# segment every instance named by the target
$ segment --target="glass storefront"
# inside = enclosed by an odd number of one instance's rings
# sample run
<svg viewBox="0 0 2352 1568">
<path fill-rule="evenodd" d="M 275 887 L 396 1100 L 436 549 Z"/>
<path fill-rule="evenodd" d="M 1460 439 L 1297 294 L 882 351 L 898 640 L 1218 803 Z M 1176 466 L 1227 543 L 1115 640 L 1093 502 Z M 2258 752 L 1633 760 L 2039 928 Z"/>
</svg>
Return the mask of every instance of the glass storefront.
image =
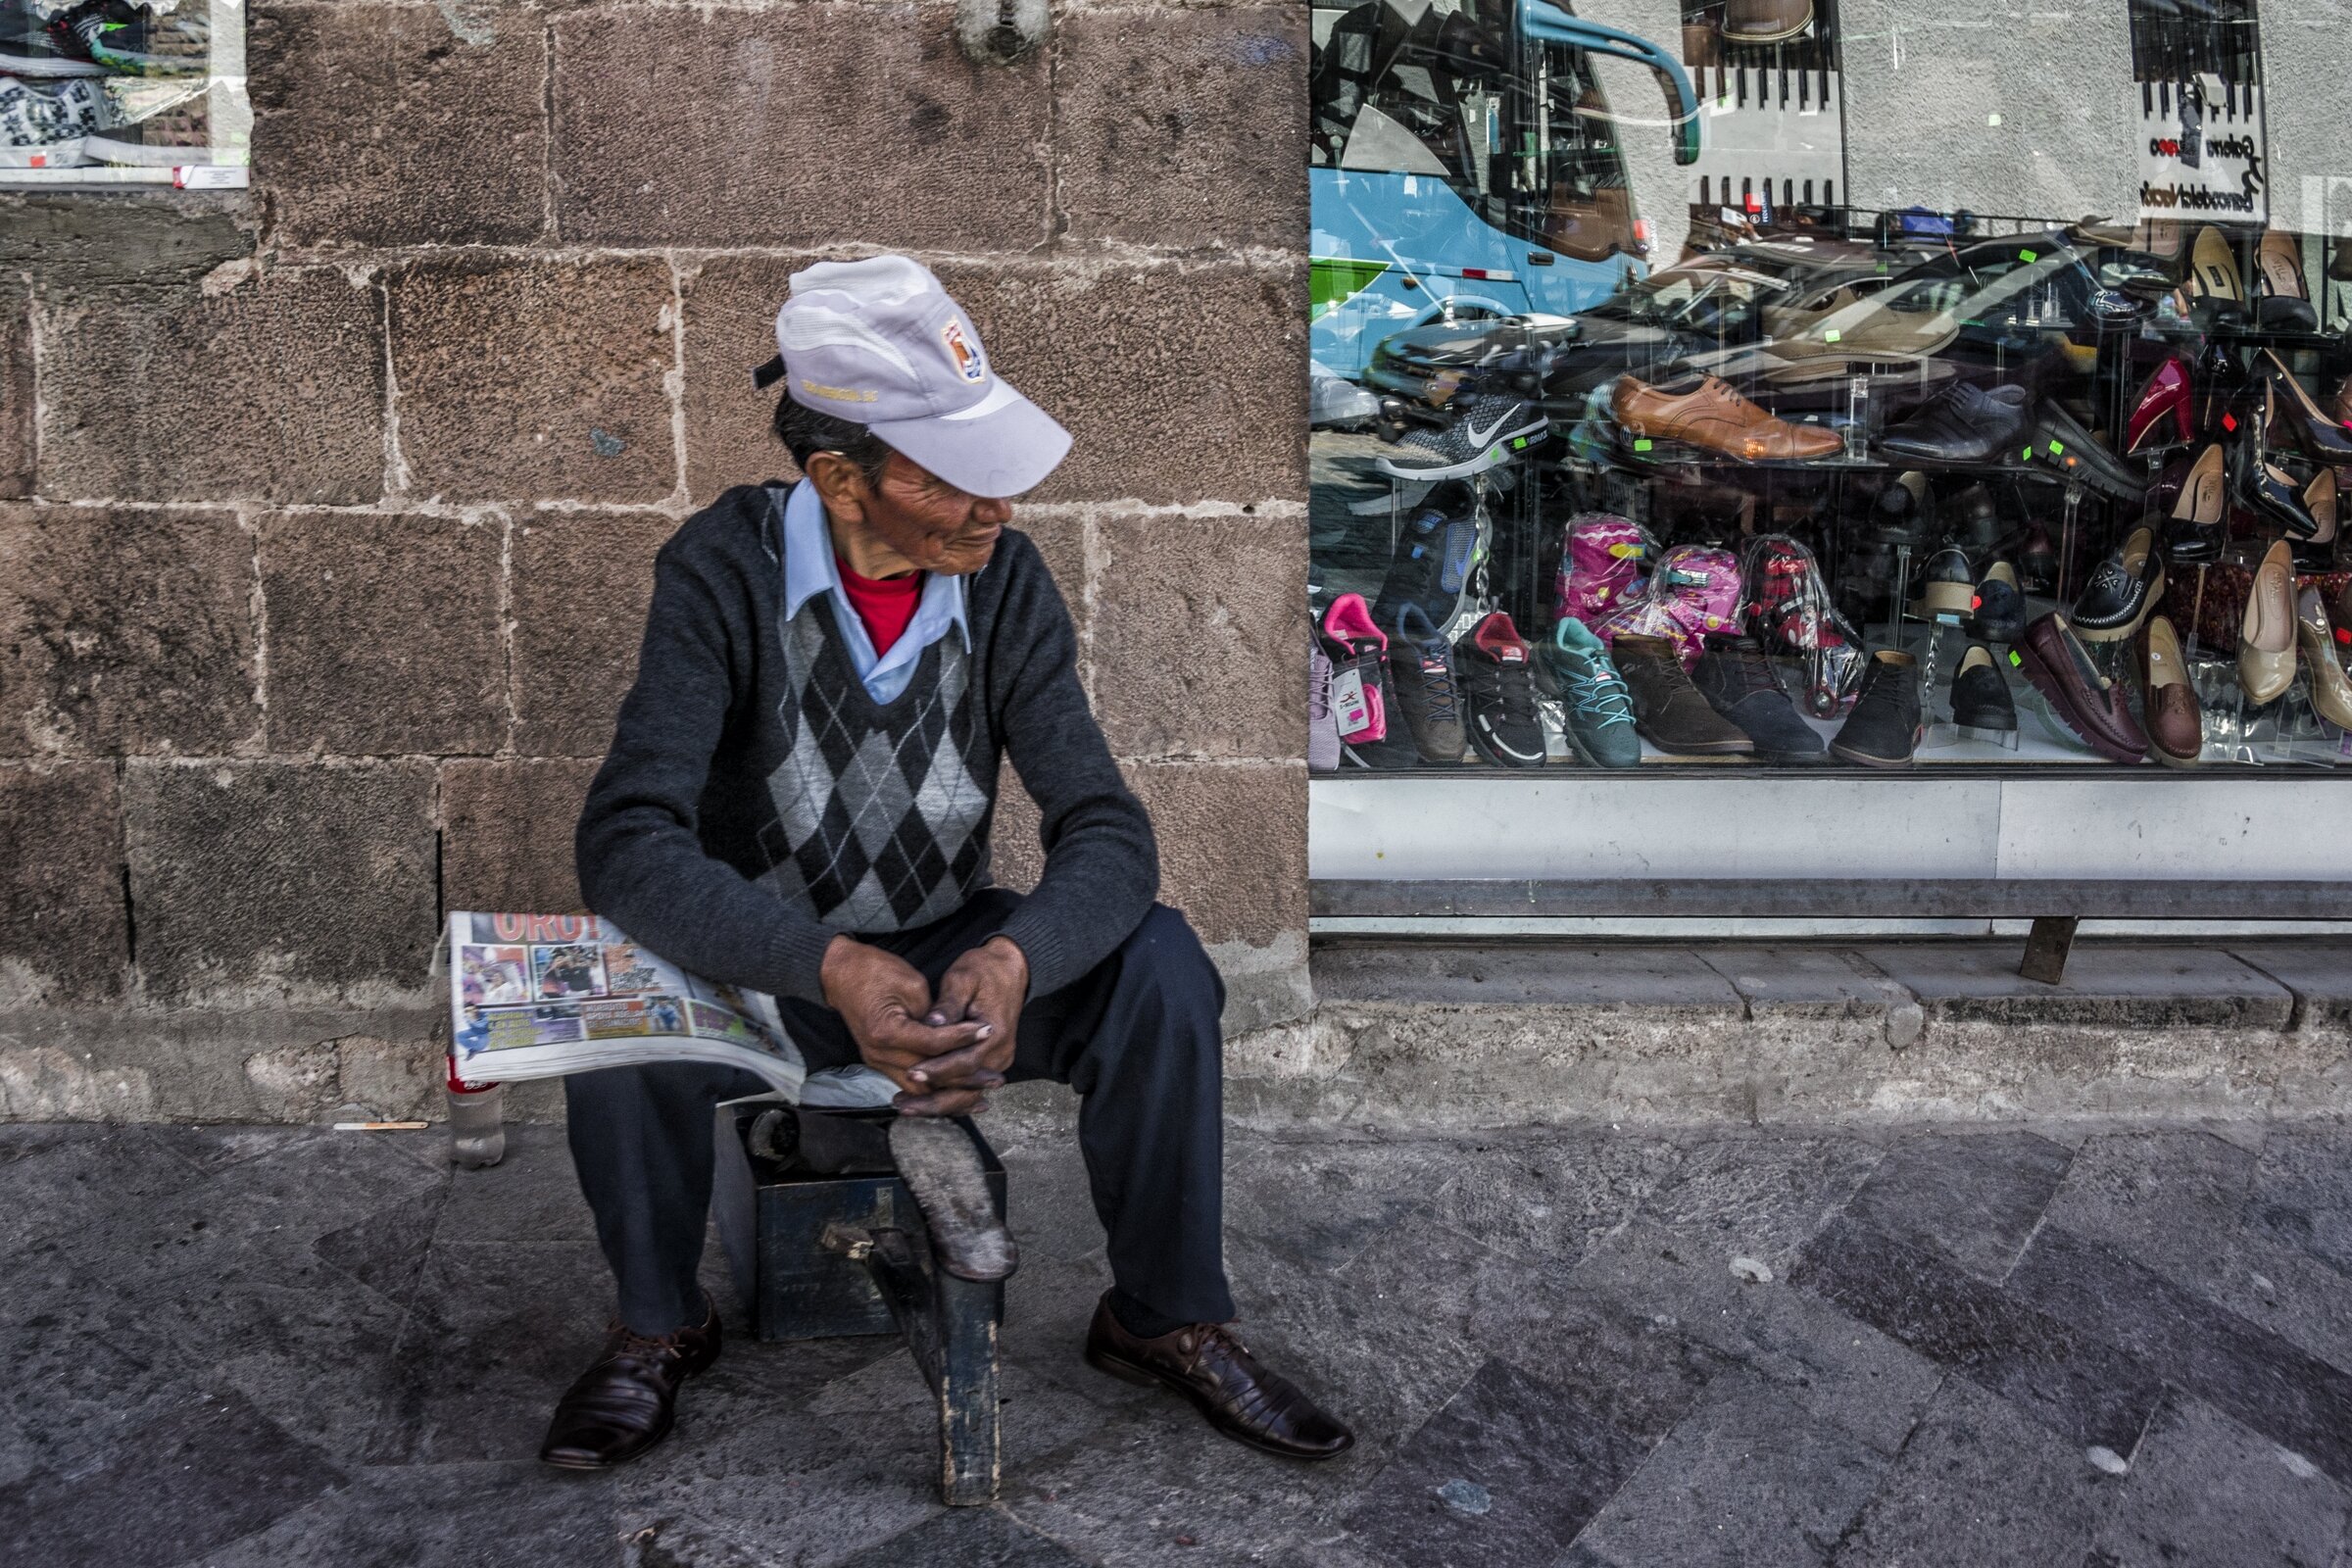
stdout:
<svg viewBox="0 0 2352 1568">
<path fill-rule="evenodd" d="M 1662 15 L 1657 38 L 1584 20 L 1553 0 L 1378 0 L 1312 11 L 1312 768 L 1353 777 L 1437 770 L 2328 765 L 2352 757 L 2352 576 L 2339 569 L 2338 479 L 2352 484 L 2352 211 L 2324 168 L 2343 139 L 2337 117 L 2264 90 L 2259 20 L 2249 0 L 2118 0 L 2106 50 L 2038 79 L 2030 38 L 1988 55 L 1954 28 L 1842 30 L 1832 0 L 1715 0 Z M 2274 155 L 2311 172 L 2274 190 Z"/>
<path fill-rule="evenodd" d="M 243 0 L 0 0 L 0 189 L 148 186 L 229 188 L 247 185 L 252 116 L 245 89 Z"/>
</svg>

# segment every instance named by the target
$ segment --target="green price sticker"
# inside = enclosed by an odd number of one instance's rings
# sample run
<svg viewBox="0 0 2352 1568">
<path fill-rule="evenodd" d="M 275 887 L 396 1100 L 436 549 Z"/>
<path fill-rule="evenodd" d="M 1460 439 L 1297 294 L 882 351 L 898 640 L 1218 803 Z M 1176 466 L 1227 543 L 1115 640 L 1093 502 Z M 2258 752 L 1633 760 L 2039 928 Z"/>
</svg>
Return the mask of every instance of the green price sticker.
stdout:
<svg viewBox="0 0 2352 1568">
<path fill-rule="evenodd" d="M 2019 251 L 2019 259 L 2021 263 L 2030 264 L 2037 260 L 2037 252 L 2029 249 Z"/>
<path fill-rule="evenodd" d="M 1824 331 L 1824 341 L 1828 343 L 1838 343 L 1840 339 L 1841 333 L 1838 329 L 1831 328 Z"/>
<path fill-rule="evenodd" d="M 1649 438 L 1637 438 L 1633 446 L 1637 452 L 1647 452 L 1652 449 L 1653 443 Z"/>
<path fill-rule="evenodd" d="M 2047 447 L 2048 454 L 2054 458 L 2063 455 L 2065 448 L 2061 442 L 2053 438 L 2048 442 Z"/>
<path fill-rule="evenodd" d="M 2008 659 L 2013 667 L 2022 667 L 2022 658 L 2014 649 L 2008 653 Z"/>
</svg>

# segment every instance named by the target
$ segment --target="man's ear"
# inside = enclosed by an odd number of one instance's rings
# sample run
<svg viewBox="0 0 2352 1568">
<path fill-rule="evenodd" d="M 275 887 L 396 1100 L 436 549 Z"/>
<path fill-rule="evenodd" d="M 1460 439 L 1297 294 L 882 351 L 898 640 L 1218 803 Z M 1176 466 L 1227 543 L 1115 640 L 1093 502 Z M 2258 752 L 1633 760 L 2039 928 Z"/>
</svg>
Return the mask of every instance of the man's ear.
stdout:
<svg viewBox="0 0 2352 1568">
<path fill-rule="evenodd" d="M 837 452 L 821 451 L 810 455 L 806 473 L 817 489 L 828 514 L 845 522 L 861 522 L 864 504 L 868 497 L 867 479 L 858 466 Z"/>
</svg>

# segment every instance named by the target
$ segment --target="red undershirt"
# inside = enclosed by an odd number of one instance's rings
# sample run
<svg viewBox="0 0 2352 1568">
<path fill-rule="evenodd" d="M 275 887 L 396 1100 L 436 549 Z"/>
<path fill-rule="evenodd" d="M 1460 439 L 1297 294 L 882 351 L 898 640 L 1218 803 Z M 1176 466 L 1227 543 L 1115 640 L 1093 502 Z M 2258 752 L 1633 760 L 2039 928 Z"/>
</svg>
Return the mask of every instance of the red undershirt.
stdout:
<svg viewBox="0 0 2352 1568">
<path fill-rule="evenodd" d="M 925 574 L 916 570 L 890 578 L 872 579 L 858 575 L 837 555 L 837 571 L 844 593 L 862 624 L 877 658 L 887 654 L 906 629 L 918 610 Z"/>
</svg>

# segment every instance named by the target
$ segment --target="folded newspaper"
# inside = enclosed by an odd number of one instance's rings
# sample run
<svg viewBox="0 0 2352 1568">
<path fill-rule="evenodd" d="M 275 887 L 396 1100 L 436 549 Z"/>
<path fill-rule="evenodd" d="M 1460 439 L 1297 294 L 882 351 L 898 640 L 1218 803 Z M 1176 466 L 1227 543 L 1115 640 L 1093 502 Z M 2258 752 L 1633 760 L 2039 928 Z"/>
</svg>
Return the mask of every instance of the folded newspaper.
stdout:
<svg viewBox="0 0 2352 1568">
<path fill-rule="evenodd" d="M 450 979 L 452 1074 L 458 1082 L 477 1086 L 654 1062 L 688 1060 L 741 1068 L 760 1076 L 780 1099 L 812 1105 L 860 1106 L 887 1104 L 895 1089 L 886 1077 L 863 1066 L 808 1072 L 770 996 L 696 977 L 640 946 L 608 921 L 589 915 L 456 912 L 450 915 L 443 956 Z"/>
</svg>

